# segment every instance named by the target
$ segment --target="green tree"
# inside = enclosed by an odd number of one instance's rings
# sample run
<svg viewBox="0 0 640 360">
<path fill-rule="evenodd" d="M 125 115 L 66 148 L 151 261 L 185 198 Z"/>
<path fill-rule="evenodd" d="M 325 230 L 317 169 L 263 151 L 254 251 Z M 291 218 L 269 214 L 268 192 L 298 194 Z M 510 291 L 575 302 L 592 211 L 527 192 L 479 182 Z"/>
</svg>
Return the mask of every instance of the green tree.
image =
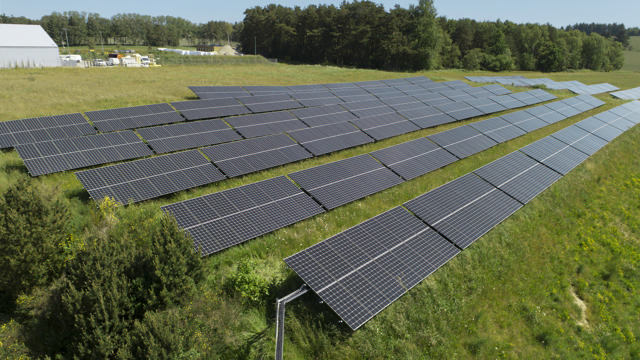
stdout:
<svg viewBox="0 0 640 360">
<path fill-rule="evenodd" d="M 64 262 L 64 255 L 62 246 L 67 236 L 67 227 L 69 216 L 68 209 L 60 201 L 45 200 L 37 189 L 26 179 L 22 179 L 10 187 L 0 196 L 0 306 L 10 310 L 15 304 L 16 298 L 21 294 L 30 292 L 34 287 L 50 284 L 59 274 Z"/>
<path fill-rule="evenodd" d="M 565 57 L 562 49 L 558 45 L 554 43 L 549 42 L 541 45 L 540 52 L 536 66 L 538 70 L 545 72 L 557 72 L 566 70 L 565 61 Z"/>
</svg>

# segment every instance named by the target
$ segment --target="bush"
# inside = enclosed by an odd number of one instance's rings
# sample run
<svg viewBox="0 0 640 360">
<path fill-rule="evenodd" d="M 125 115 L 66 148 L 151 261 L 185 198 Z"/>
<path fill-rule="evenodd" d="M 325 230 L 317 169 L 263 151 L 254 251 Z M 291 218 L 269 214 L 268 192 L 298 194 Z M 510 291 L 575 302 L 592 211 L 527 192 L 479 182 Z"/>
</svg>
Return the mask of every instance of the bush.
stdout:
<svg viewBox="0 0 640 360">
<path fill-rule="evenodd" d="M 129 351 L 126 346 L 130 341 L 135 322 L 145 318 L 148 312 L 161 311 L 173 305 L 180 305 L 189 298 L 202 275 L 200 255 L 195 252 L 191 240 L 178 227 L 174 218 L 167 216 L 153 217 L 150 210 L 145 211 L 130 206 L 121 215 L 123 219 L 108 230 L 104 236 L 94 236 L 88 239 L 84 248 L 69 262 L 57 292 L 57 300 L 61 307 L 62 328 L 66 329 L 67 335 L 57 351 L 65 351 L 74 357 L 87 359 L 119 357 L 126 358 Z"/>
<path fill-rule="evenodd" d="M 9 311 L 15 307 L 15 301 L 20 294 L 28 293 L 35 287 L 49 284 L 59 275 L 64 262 L 64 252 L 62 244 L 66 243 L 67 235 L 67 226 L 69 215 L 67 208 L 61 202 L 45 200 L 37 189 L 28 181 L 19 181 L 14 185 L 10 186 L 0 197 L 0 309 L 4 309 Z"/>
<path fill-rule="evenodd" d="M 268 295 L 271 281 L 258 272 L 258 264 L 253 260 L 243 260 L 238 264 L 236 272 L 227 280 L 225 284 L 227 289 L 232 293 L 237 293 L 243 298 L 251 302 L 256 302 Z"/>
</svg>

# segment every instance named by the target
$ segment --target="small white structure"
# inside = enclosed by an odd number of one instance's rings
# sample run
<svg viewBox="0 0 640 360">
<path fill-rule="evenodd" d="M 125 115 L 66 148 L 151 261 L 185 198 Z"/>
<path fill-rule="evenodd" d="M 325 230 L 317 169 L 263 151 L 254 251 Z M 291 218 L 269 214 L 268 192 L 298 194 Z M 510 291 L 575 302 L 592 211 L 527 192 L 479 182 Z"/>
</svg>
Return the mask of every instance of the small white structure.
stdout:
<svg viewBox="0 0 640 360">
<path fill-rule="evenodd" d="M 59 54 L 59 50 L 56 44 L 40 25 L 4 24 L 0 24 L 0 69 L 6 68 L 25 67 L 52 67 L 61 66 L 61 60 Z"/>
</svg>

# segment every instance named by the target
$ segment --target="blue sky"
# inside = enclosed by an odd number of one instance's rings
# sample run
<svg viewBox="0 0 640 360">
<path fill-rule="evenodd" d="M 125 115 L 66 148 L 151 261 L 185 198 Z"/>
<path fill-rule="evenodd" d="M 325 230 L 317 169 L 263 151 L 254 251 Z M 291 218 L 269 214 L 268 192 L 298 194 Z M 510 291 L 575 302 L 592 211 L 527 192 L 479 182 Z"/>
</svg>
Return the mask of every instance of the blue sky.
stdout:
<svg viewBox="0 0 640 360">
<path fill-rule="evenodd" d="M 614 23 L 623 23 L 628 27 L 640 26 L 640 0 L 621 0 L 611 3 L 607 1 L 597 0 L 568 1 L 560 0 L 433 0 L 438 14 L 452 19 L 467 18 L 479 20 L 508 20 L 518 23 L 530 22 L 537 23 L 550 23 L 558 27 L 583 22 Z M 242 21 L 244 9 L 275 3 L 290 7 L 297 5 L 303 7 L 313 4 L 341 4 L 341 0 L 308 1 L 280 0 L 268 1 L 246 0 L 156 0 L 152 1 L 108 0 L 89 1 L 69 0 L 64 1 L 48 0 L 0 0 L 0 13 L 17 16 L 25 16 L 32 19 L 38 19 L 55 11 L 61 12 L 74 10 L 97 13 L 108 18 L 119 13 L 135 13 L 154 16 L 163 15 L 170 15 L 184 18 L 195 23 L 204 23 L 211 20 L 223 20 L 233 22 Z M 384 5 L 386 10 L 397 4 L 404 8 L 417 4 L 418 0 L 379 0 L 374 2 Z"/>
</svg>

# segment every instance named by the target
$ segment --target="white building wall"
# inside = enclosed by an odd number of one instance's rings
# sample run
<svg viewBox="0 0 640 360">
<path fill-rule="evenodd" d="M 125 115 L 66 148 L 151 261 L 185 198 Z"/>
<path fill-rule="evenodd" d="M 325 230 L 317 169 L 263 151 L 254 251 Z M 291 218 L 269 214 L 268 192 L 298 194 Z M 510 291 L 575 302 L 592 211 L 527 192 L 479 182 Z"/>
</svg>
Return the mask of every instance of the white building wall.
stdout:
<svg viewBox="0 0 640 360">
<path fill-rule="evenodd" d="M 52 67 L 62 66 L 59 56 L 58 48 L 39 48 L 17 47 L 0 47 L 0 68 L 9 68 Z"/>
</svg>

